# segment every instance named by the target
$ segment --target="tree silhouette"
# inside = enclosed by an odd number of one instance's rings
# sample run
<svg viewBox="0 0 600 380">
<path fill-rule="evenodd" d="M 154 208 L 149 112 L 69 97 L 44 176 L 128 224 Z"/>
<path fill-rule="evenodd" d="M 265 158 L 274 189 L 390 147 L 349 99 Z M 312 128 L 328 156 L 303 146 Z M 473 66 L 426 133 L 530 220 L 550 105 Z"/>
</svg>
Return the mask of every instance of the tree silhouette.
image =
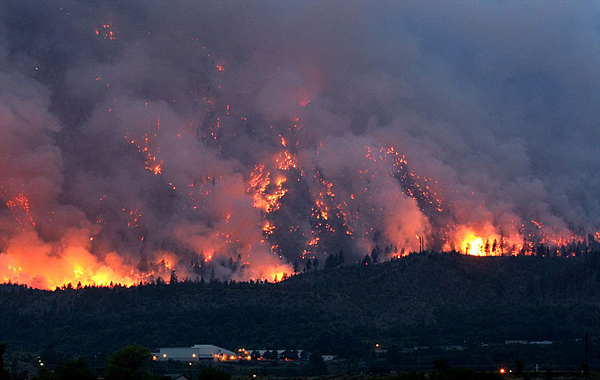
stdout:
<svg viewBox="0 0 600 380">
<path fill-rule="evenodd" d="M 108 358 L 106 368 L 106 380 L 142 380 L 148 378 L 149 375 L 146 369 L 147 364 L 149 363 L 150 351 L 144 347 L 134 344 L 125 347 L 115 352 Z"/>
<path fill-rule="evenodd" d="M 370 255 L 366 254 L 361 263 L 362 266 L 371 266 L 372 264 L 373 263 Z"/>
<path fill-rule="evenodd" d="M 312 268 L 312 263 L 310 259 L 309 258 L 306 262 L 305 267 L 305 272 L 310 272 L 310 271 Z"/>
<path fill-rule="evenodd" d="M 94 377 L 91 372 L 84 360 L 81 358 L 77 360 L 70 361 L 65 364 L 58 370 L 58 375 L 55 380 L 94 380 Z"/>
<path fill-rule="evenodd" d="M 4 356 L 6 349 L 8 345 L 7 343 L 1 343 L 0 346 L 0 380 L 10 380 L 11 378 L 10 373 L 5 369 L 4 368 Z"/>
</svg>

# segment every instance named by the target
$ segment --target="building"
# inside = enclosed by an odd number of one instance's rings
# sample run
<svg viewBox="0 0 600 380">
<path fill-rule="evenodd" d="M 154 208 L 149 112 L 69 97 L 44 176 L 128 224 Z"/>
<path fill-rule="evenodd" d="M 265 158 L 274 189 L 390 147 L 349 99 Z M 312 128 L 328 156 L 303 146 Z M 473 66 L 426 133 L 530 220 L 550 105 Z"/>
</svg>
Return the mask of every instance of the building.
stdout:
<svg viewBox="0 0 600 380">
<path fill-rule="evenodd" d="M 239 360 L 239 357 L 233 352 L 217 346 L 211 345 L 195 345 L 191 347 L 177 347 L 159 348 L 158 352 L 152 353 L 152 359 L 155 361 L 165 361 L 170 360 L 192 362 L 196 362 L 201 360 L 222 361 L 234 361 Z"/>
<path fill-rule="evenodd" d="M 552 343 L 554 342 L 550 341 L 544 340 L 546 341 L 531 341 L 530 344 L 533 345 L 537 345 L 546 346 L 554 344 Z"/>
<path fill-rule="evenodd" d="M 167 374 L 165 376 L 172 380 L 191 380 L 186 375 L 180 374 Z"/>
<path fill-rule="evenodd" d="M 528 344 L 528 341 L 526 340 L 505 340 L 505 345 L 516 344 Z"/>
</svg>

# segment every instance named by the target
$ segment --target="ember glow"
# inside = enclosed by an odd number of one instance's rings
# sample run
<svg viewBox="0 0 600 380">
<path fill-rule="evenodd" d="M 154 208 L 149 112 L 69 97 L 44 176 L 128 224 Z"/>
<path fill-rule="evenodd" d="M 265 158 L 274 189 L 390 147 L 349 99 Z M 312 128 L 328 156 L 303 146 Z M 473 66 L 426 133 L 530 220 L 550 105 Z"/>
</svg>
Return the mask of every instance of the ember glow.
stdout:
<svg viewBox="0 0 600 380">
<path fill-rule="evenodd" d="M 463 7 L 407 1 L 399 5 L 353 2 L 331 4 L 316 2 L 239 3 L 126 1 L 102 6 L 71 0 L 30 4 L 26 0 L 7 4 L 0 47 L 0 280 L 51 289 L 58 286 L 133 284 L 161 279 L 280 280 L 293 273 L 292 263 L 325 258 L 342 251 L 349 264 L 376 250 L 381 260 L 424 250 L 455 250 L 469 255 L 573 254 L 600 240 L 600 128 L 599 32 L 594 18 L 598 5 L 570 3 L 551 9 L 540 4 L 471 4 Z M 29 20 L 26 26 L 13 20 Z"/>
</svg>

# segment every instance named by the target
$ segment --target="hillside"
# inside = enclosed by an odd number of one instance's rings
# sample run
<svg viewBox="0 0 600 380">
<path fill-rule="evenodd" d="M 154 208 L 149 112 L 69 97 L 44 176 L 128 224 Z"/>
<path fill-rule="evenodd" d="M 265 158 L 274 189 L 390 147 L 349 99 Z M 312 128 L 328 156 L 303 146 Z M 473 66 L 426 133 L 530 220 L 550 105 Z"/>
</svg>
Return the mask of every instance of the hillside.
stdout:
<svg viewBox="0 0 600 380">
<path fill-rule="evenodd" d="M 588 332 L 592 337 L 600 335 L 600 253 L 571 258 L 509 257 L 474 257 L 455 254 L 417 254 L 367 267 L 352 265 L 297 275 L 281 283 L 202 283 L 184 282 L 133 287 L 67 289 L 54 291 L 42 291 L 15 285 L 0 285 L 0 341 L 8 341 L 14 350 L 37 351 L 50 348 L 59 352 L 85 354 L 113 351 L 129 343 L 137 342 L 150 348 L 208 343 L 228 347 L 313 349 L 351 357 L 367 350 L 374 342 L 397 347 L 456 345 L 479 347 L 483 343 L 502 343 L 506 340 L 555 341 L 573 341 Z"/>
</svg>

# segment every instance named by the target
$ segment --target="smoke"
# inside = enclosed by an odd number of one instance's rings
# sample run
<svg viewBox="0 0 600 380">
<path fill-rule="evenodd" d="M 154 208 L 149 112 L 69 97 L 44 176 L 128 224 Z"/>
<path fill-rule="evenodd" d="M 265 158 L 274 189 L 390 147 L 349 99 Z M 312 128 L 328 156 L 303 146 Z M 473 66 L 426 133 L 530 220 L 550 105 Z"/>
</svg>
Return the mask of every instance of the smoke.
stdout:
<svg viewBox="0 0 600 380">
<path fill-rule="evenodd" d="M 517 3 L 431 4 L 419 2 L 247 2 L 73 1 L 51 2 L 20 1 L 3 3 L 0 42 L 0 274 L 4 281 L 16 281 L 45 289 L 65 283 L 132 283 L 176 272 L 180 278 L 269 279 L 291 273 L 293 261 L 326 257 L 341 250 L 349 260 L 357 260 L 375 248 L 389 256 L 422 249 L 455 249 L 472 253 L 515 253 L 537 243 L 557 245 L 600 231 L 600 30 L 598 5 L 586 3 Z"/>
</svg>

